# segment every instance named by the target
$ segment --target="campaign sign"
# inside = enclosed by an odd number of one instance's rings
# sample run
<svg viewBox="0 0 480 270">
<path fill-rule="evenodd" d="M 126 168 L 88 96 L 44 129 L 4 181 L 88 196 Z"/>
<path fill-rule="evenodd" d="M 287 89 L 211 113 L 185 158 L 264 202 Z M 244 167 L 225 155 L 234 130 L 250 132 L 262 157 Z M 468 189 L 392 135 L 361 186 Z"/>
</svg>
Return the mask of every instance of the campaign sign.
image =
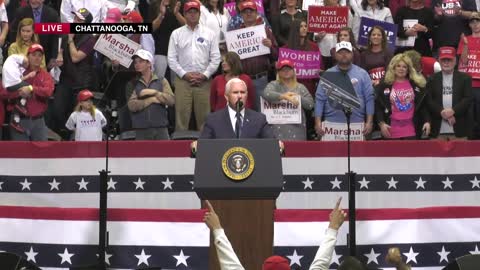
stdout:
<svg viewBox="0 0 480 270">
<path fill-rule="evenodd" d="M 319 51 L 306 51 L 294 50 L 283 48 L 279 48 L 279 55 L 278 62 L 284 59 L 288 59 L 293 62 L 295 66 L 296 76 L 298 79 L 302 79 L 319 78 L 319 72 L 321 65 L 321 55 Z"/>
<path fill-rule="evenodd" d="M 266 37 L 265 25 L 259 25 L 257 26 L 249 27 L 231 31 L 226 32 L 226 41 L 228 50 L 237 53 L 240 57 L 240 59 L 245 59 L 250 58 L 261 55 L 270 54 L 270 49 L 262 44 L 262 40 Z"/>
<path fill-rule="evenodd" d="M 459 65 L 458 70 L 462 72 L 464 72 L 468 74 L 473 78 L 471 79 L 480 79 L 480 51 L 476 51 L 472 52 L 468 52 L 468 61 L 466 65 L 463 64 L 462 61 L 459 61 Z"/>
<path fill-rule="evenodd" d="M 94 47 L 94 49 L 107 57 L 112 60 L 117 60 L 120 64 L 128 69 L 132 61 L 132 57 L 137 50 L 141 47 L 141 45 L 120 34 L 102 34 L 98 39 Z"/>
<path fill-rule="evenodd" d="M 348 20 L 348 7 L 336 7 L 314 6 L 309 6 L 308 13 L 308 32 L 320 32 L 324 31 L 327 33 L 335 34 L 342 28 L 347 26 Z"/>
<path fill-rule="evenodd" d="M 321 139 L 323 141 L 347 141 L 348 137 L 348 128 L 346 123 L 339 123 L 324 121 L 322 124 L 324 130 L 324 134 Z M 350 128 L 350 141 L 363 141 L 364 139 L 363 133 L 364 125 L 363 123 L 351 123 Z"/>
<path fill-rule="evenodd" d="M 224 6 L 226 8 L 229 13 L 231 17 L 233 17 L 237 14 L 236 7 L 236 2 L 232 2 L 228 3 L 225 3 Z M 255 0 L 255 2 L 257 6 L 257 12 L 264 15 L 265 13 L 263 5 L 263 2 L 260 0 Z"/>
<path fill-rule="evenodd" d="M 288 101 L 283 100 L 277 103 L 271 103 L 261 97 L 260 96 L 261 102 L 261 111 L 266 117 L 268 124 L 301 124 L 302 114 L 301 99 L 299 95 L 297 95 L 298 104 L 296 105 Z"/>
<path fill-rule="evenodd" d="M 387 43 L 391 51 L 395 51 L 396 41 L 398 26 L 395 24 L 383 21 L 376 20 L 365 17 L 361 17 L 359 32 L 358 41 L 358 45 L 364 46 L 368 46 L 368 34 L 373 26 L 381 26 L 385 31 L 387 38 Z"/>
</svg>

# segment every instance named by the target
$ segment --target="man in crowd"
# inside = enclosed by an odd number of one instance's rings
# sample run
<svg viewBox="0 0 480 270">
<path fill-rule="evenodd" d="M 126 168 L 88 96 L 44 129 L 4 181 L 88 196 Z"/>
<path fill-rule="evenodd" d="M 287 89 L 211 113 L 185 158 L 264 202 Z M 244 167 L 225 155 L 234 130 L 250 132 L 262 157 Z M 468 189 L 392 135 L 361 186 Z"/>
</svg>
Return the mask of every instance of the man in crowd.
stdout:
<svg viewBox="0 0 480 270">
<path fill-rule="evenodd" d="M 11 139 L 15 141 L 46 141 L 47 137 L 48 129 L 45 123 L 44 114 L 47 109 L 49 97 L 53 94 L 54 88 L 54 83 L 53 79 L 48 72 L 40 67 L 44 54 L 44 48 L 39 44 L 32 44 L 28 50 L 27 56 L 29 65 L 24 74 L 32 74 L 29 78 L 24 81 L 30 85 L 24 86 L 14 92 L 3 93 L 0 95 L 7 97 L 8 107 L 11 110 L 17 99 L 22 98 L 26 99 L 25 111 L 22 115 L 18 115 L 19 119 L 11 119 L 20 125 L 16 128 L 10 127 L 10 133 Z M 2 92 L 7 90 L 1 87 Z"/>
<path fill-rule="evenodd" d="M 133 84 L 127 84 L 128 107 L 131 113 L 133 127 L 136 131 L 136 140 L 169 140 L 168 128 L 169 124 L 167 112 L 167 106 L 172 106 L 174 103 L 174 95 L 167 80 L 163 78 L 159 79 L 153 71 L 153 57 L 151 53 L 146 50 L 140 49 L 133 55 L 135 69 L 140 75 Z"/>
<path fill-rule="evenodd" d="M 260 99 L 268 82 L 268 72 L 272 67 L 271 63 L 275 62 L 278 57 L 278 46 L 276 40 L 270 27 L 267 26 L 262 18 L 258 16 L 257 7 L 256 3 L 253 1 L 246 1 L 241 3 L 239 7 L 243 21 L 239 28 L 246 28 L 259 25 L 264 25 L 266 34 L 266 37 L 262 40 L 262 44 L 270 49 L 270 54 L 262 55 L 244 59 L 242 61 L 243 71 L 250 76 L 255 87 L 256 101 L 256 107 L 258 111 L 260 108 Z"/>
<path fill-rule="evenodd" d="M 82 0 L 62 0 L 60 11 L 61 22 L 68 23 L 74 23 L 74 17 L 75 13 L 82 8 L 87 9 L 91 13 L 93 18 L 91 22 L 96 23 L 104 22 L 107 12 L 109 8 L 114 8 L 116 7 L 107 0 L 92 0 L 88 1 Z"/>
<path fill-rule="evenodd" d="M 217 250 L 218 258 L 222 270 L 245 270 L 234 251 L 232 246 L 227 237 L 223 229 L 219 218 L 210 202 L 206 200 L 207 211 L 204 217 L 204 221 L 212 232 L 214 239 L 215 246 Z M 337 238 L 338 231 L 345 219 L 346 214 L 340 207 L 341 197 L 337 202 L 335 207 L 330 214 L 329 219 L 330 221 L 321 244 L 309 269 L 312 270 L 325 270 L 329 269 L 330 264 Z M 289 262 L 286 258 L 279 256 L 271 256 L 265 260 L 261 270 L 290 270 Z M 352 270 L 359 270 L 362 268 L 349 268 Z M 341 268 L 341 265 L 338 269 L 350 269 L 348 268 Z"/>
<path fill-rule="evenodd" d="M 220 53 L 216 33 L 205 27 L 199 24 L 200 14 L 200 3 L 196 1 L 192 1 L 184 3 L 184 14 L 186 21 L 186 25 L 174 30 L 170 38 L 168 52 L 168 63 L 171 69 L 175 72 L 177 76 L 174 80 L 175 93 L 175 102 L 176 106 L 175 111 L 176 126 L 175 131 L 184 131 L 189 129 L 192 107 L 195 115 L 196 125 L 196 130 L 201 130 L 205 121 L 207 115 L 210 111 L 210 106 L 209 101 L 211 77 L 216 71 L 220 62 Z"/>
<path fill-rule="evenodd" d="M 16 37 L 17 32 L 18 24 L 22 19 L 27 18 L 32 18 L 35 23 L 59 23 L 60 21 L 58 13 L 59 12 L 47 5 L 44 5 L 44 0 L 30 0 L 28 5 L 24 7 L 19 8 L 17 11 L 10 30 L 10 41 L 14 42 Z M 47 68 L 48 70 L 56 65 L 56 60 L 58 49 L 58 40 L 59 36 L 52 34 L 39 34 L 40 43 L 45 49 L 45 59 L 47 63 Z"/>
<path fill-rule="evenodd" d="M 363 135 L 367 135 L 372 132 L 373 125 L 374 103 L 374 93 L 370 77 L 366 71 L 352 63 L 353 57 L 352 46 L 350 42 L 343 41 L 336 44 L 336 51 L 335 56 L 337 65 L 327 70 L 327 72 L 337 72 L 345 75 L 353 86 L 354 93 L 360 99 L 361 107 L 352 111 L 351 120 L 352 123 L 364 123 Z M 321 84 L 319 84 L 316 93 L 315 118 L 315 130 L 319 136 L 325 135 L 325 128 L 322 119 L 329 122 L 346 124 L 346 117 L 342 111 L 333 107 L 329 102 L 326 93 Z"/>
<path fill-rule="evenodd" d="M 442 71 L 434 74 L 427 83 L 427 99 L 429 108 L 432 115 L 432 137 L 445 140 L 464 139 L 472 135 L 473 120 L 472 109 L 472 104 L 473 98 L 472 96 L 471 77 L 465 73 L 455 70 L 456 62 L 456 49 L 453 47 L 441 47 L 439 50 L 439 60 Z"/>
<path fill-rule="evenodd" d="M 241 79 L 233 78 L 227 82 L 225 89 L 225 96 L 228 106 L 221 110 L 212 113 L 208 116 L 200 138 L 205 139 L 234 138 L 238 136 L 241 138 L 274 138 L 273 132 L 267 122 L 265 116 L 261 113 L 245 108 L 248 93 L 246 84 Z M 237 105 L 240 112 L 237 115 Z"/>
</svg>

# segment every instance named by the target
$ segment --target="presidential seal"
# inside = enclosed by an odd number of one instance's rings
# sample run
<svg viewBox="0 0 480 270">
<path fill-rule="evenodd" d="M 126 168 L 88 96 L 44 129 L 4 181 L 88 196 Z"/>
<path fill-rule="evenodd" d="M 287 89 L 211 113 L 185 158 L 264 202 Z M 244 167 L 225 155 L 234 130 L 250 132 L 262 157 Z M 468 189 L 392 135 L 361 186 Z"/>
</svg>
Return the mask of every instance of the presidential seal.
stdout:
<svg viewBox="0 0 480 270">
<path fill-rule="evenodd" d="M 226 151 L 222 158 L 222 168 L 225 175 L 232 180 L 237 181 L 245 180 L 247 178 L 251 175 L 254 169 L 255 163 L 253 156 L 249 150 L 243 147 L 232 147 Z"/>
</svg>

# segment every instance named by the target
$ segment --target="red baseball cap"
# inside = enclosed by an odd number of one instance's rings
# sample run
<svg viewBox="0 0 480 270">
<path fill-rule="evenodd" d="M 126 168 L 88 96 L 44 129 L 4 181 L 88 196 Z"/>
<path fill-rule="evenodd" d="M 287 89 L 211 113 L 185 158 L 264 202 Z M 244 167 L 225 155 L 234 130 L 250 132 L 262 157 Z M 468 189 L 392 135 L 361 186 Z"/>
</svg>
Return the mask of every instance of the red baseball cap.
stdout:
<svg viewBox="0 0 480 270">
<path fill-rule="evenodd" d="M 87 89 L 85 89 L 80 91 L 77 97 L 77 101 L 79 102 L 88 100 L 93 98 L 94 96 L 92 92 Z"/>
<path fill-rule="evenodd" d="M 110 8 L 112 9 L 108 9 L 106 16 L 105 23 L 116 23 L 120 22 L 120 21 L 122 17 L 122 12 L 117 8 Z"/>
<path fill-rule="evenodd" d="M 43 53 L 44 53 L 44 51 L 43 47 L 39 44 L 33 44 L 28 48 L 28 52 L 27 54 L 33 53 L 34 52 L 39 51 Z"/>
<path fill-rule="evenodd" d="M 267 258 L 264 262 L 262 268 L 262 270 L 291 270 L 289 263 L 287 259 L 281 256 L 274 255 Z"/>
<path fill-rule="evenodd" d="M 189 10 L 194 8 L 195 9 L 200 10 L 200 3 L 198 1 L 194 0 L 187 2 L 184 4 L 184 12 L 190 11 Z"/>
<path fill-rule="evenodd" d="M 134 11 L 129 12 L 128 14 L 123 16 L 123 19 L 126 20 L 127 20 L 133 23 L 141 23 L 143 22 L 143 18 L 139 12 L 134 10 Z"/>
<path fill-rule="evenodd" d="M 277 62 L 276 67 L 277 70 L 279 70 L 286 66 L 287 66 L 293 69 L 294 68 L 294 64 L 291 60 L 287 59 L 283 59 L 283 60 Z"/>
<path fill-rule="evenodd" d="M 245 2 L 241 2 L 239 6 L 240 11 L 242 11 L 246 9 L 248 9 L 257 10 L 257 6 L 255 2 L 251 1 L 243 1 Z"/>
<path fill-rule="evenodd" d="M 440 47 L 439 50 L 439 59 L 455 59 L 456 57 L 456 51 L 454 47 Z"/>
</svg>

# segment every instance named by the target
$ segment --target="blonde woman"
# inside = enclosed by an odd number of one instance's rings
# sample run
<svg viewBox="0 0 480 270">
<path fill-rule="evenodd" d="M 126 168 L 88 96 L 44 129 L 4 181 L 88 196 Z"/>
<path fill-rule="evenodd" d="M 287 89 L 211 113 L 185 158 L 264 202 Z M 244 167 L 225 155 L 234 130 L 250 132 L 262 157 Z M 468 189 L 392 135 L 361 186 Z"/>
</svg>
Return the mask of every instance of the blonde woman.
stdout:
<svg viewBox="0 0 480 270">
<path fill-rule="evenodd" d="M 24 18 L 19 22 L 17 31 L 16 40 L 14 43 L 12 43 L 8 49 L 8 56 L 15 54 L 21 54 L 26 56 L 29 48 L 33 44 L 40 44 L 38 35 L 34 33 L 34 22 L 32 18 Z M 42 62 L 40 67 L 44 69 L 46 68 L 45 60 L 45 56 L 43 56 Z"/>
<path fill-rule="evenodd" d="M 416 71 L 410 58 L 404 54 L 397 54 L 391 61 L 388 66 L 384 79 L 375 88 L 376 95 L 375 110 L 375 114 L 382 136 L 387 139 L 417 139 L 428 136 L 430 132 L 430 116 L 426 106 L 425 93 L 426 79 Z"/>
<path fill-rule="evenodd" d="M 291 60 L 283 59 L 285 60 L 278 61 L 276 66 L 277 72 L 277 80 L 271 82 L 267 85 L 263 94 L 263 98 L 267 101 L 274 104 L 279 103 L 283 101 L 287 101 L 298 107 L 300 101 L 302 109 L 302 120 L 300 124 L 278 124 L 272 125 L 273 132 L 276 138 L 282 140 L 306 140 L 306 116 L 304 110 L 311 111 L 314 106 L 314 100 L 310 93 L 304 85 L 297 82 L 294 66 L 294 64 Z"/>
</svg>

